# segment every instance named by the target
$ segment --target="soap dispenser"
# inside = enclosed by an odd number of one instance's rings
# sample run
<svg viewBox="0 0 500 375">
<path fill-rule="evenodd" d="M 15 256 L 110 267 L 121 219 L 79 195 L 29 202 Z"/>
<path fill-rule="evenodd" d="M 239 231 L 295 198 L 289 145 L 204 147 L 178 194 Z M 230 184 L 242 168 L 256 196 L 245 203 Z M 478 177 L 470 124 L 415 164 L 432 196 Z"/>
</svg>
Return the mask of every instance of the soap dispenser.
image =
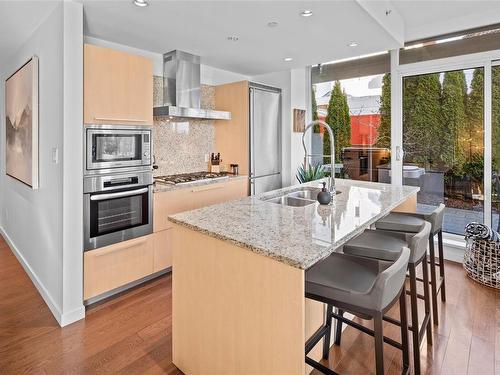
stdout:
<svg viewBox="0 0 500 375">
<path fill-rule="evenodd" d="M 322 190 L 318 194 L 317 198 L 318 202 L 322 205 L 327 205 L 331 202 L 332 198 L 332 197 L 331 193 L 327 190 L 326 186 L 326 182 L 322 182 L 323 186 Z"/>
</svg>

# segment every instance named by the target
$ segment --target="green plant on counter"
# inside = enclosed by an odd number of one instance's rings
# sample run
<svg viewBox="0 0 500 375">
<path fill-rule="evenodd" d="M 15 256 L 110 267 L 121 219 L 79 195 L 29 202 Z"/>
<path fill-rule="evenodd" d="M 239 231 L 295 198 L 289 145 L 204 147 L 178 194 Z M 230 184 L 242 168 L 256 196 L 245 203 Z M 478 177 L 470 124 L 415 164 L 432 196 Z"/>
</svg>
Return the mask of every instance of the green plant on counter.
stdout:
<svg viewBox="0 0 500 375">
<path fill-rule="evenodd" d="M 320 179 L 324 177 L 325 177 L 325 175 L 324 168 L 322 164 L 318 164 L 314 166 L 309 165 L 305 169 L 303 165 L 299 167 L 296 175 L 297 180 L 301 183 L 304 183 Z"/>
</svg>

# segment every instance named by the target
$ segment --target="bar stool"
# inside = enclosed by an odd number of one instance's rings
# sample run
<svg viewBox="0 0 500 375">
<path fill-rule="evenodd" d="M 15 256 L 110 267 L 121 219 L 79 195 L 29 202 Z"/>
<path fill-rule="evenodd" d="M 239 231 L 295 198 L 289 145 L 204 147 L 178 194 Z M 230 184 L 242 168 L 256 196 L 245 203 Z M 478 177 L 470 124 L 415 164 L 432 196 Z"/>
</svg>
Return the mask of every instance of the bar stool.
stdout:
<svg viewBox="0 0 500 375">
<path fill-rule="evenodd" d="M 443 248 L 442 229 L 445 205 L 441 203 L 433 212 L 425 214 L 423 213 L 391 213 L 375 223 L 375 227 L 380 230 L 401 232 L 410 233 L 414 233 L 418 232 L 418 228 L 421 223 L 421 219 L 431 223 L 431 232 L 429 237 L 430 273 L 431 296 L 433 315 L 433 321 L 436 326 L 439 322 L 437 296 L 440 292 L 442 302 L 446 302 L 445 275 Z M 438 237 L 438 250 L 439 262 L 435 263 L 435 255 L 434 238 L 436 234 Z M 438 266 L 440 276 L 438 282 L 436 272 L 436 266 Z M 421 278 L 417 281 L 423 281 Z"/>
<path fill-rule="evenodd" d="M 372 230 L 367 230 L 362 234 L 355 238 L 349 241 L 344 245 L 343 252 L 350 255 L 382 260 L 391 261 L 395 259 L 398 255 L 398 250 L 403 246 L 408 246 L 410 249 L 410 256 L 408 264 L 410 286 L 409 291 L 412 323 L 410 329 L 412 333 L 412 338 L 414 358 L 414 368 L 415 374 L 420 374 L 420 345 L 426 332 L 428 344 L 432 345 L 432 335 L 431 322 L 428 272 L 427 261 L 427 240 L 429 236 L 431 228 L 431 224 L 425 221 L 422 221 L 420 230 L 415 234 L 409 234 Z M 424 293 L 423 297 L 425 305 L 425 312 L 422 325 L 419 327 L 417 299 L 418 299 L 416 268 L 419 264 L 422 264 L 424 284 Z M 390 317 L 384 317 L 384 320 L 400 326 L 400 322 Z M 338 336 L 335 341 L 340 344 L 341 327 L 337 331 Z M 344 313 L 339 310 L 339 314 Z"/>
<path fill-rule="evenodd" d="M 305 297 L 327 304 L 327 311 L 324 324 L 305 344 L 305 362 L 326 375 L 338 375 L 332 370 L 307 356 L 317 343 L 323 338 L 323 358 L 328 359 L 329 355 L 332 318 L 339 319 L 356 328 L 374 337 L 375 341 L 376 373 L 380 375 L 384 374 L 383 347 L 384 341 L 402 350 L 403 364 L 403 374 L 409 373 L 408 339 L 406 309 L 406 298 L 403 292 L 406 272 L 410 255 L 410 249 L 402 247 L 394 263 L 387 262 L 335 253 L 307 270 L 305 274 Z M 383 314 L 393 306 L 399 298 L 400 306 L 401 330 L 401 344 L 383 336 Z M 374 319 L 374 331 L 368 328 L 344 318 L 333 312 L 333 306 L 350 312 L 364 319 Z"/>
</svg>

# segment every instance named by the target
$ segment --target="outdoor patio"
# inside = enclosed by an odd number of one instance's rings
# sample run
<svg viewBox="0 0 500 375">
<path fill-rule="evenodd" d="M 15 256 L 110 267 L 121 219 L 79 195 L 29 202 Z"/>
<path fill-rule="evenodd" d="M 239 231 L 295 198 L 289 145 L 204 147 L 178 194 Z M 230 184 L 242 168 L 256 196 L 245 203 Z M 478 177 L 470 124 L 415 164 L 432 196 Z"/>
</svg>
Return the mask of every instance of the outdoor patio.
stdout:
<svg viewBox="0 0 500 375">
<path fill-rule="evenodd" d="M 446 207 L 445 210 L 445 214 L 443 226 L 444 232 L 460 235 L 464 235 L 464 229 L 467 224 L 471 222 L 476 222 L 483 223 L 483 212 Z M 417 212 L 430 212 L 434 210 L 436 206 L 419 203 L 417 203 Z M 499 221 L 499 213 L 494 212 L 492 216 L 492 228 L 496 231 Z"/>
</svg>

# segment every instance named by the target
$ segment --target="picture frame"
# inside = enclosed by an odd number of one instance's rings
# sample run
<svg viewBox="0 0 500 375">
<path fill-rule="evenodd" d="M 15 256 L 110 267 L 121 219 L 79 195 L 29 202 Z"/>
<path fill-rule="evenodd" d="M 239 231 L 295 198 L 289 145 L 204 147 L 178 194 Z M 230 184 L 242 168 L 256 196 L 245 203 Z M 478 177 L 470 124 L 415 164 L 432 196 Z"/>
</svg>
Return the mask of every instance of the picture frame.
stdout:
<svg viewBox="0 0 500 375">
<path fill-rule="evenodd" d="M 6 154 L 6 174 L 11 177 L 27 185 L 33 189 L 39 189 L 39 61 L 37 56 L 33 56 L 5 80 L 5 104 L 6 138 L 5 150 Z"/>
<path fill-rule="evenodd" d="M 294 109 L 293 112 L 293 132 L 304 132 L 305 130 L 305 117 L 306 111 L 302 109 Z"/>
</svg>

